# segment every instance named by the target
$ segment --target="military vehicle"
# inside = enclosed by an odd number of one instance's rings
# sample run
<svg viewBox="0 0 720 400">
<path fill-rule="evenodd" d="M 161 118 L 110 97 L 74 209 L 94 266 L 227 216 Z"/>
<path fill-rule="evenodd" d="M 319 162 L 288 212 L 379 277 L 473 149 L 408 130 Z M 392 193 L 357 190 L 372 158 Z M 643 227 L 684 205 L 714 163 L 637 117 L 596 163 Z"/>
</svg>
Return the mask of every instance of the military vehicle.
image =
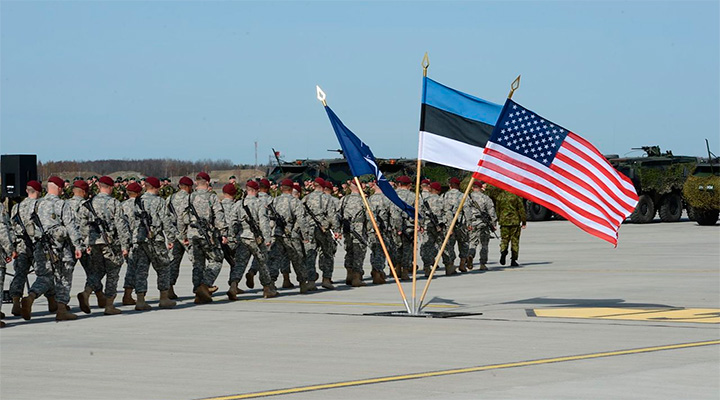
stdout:
<svg viewBox="0 0 720 400">
<path fill-rule="evenodd" d="M 709 149 L 708 144 L 708 161 L 698 163 L 693 171 L 691 176 L 687 178 L 683 188 L 683 194 L 687 205 L 688 215 L 700 225 L 715 225 L 718 219 L 720 212 L 720 158 L 713 156 Z"/>
</svg>

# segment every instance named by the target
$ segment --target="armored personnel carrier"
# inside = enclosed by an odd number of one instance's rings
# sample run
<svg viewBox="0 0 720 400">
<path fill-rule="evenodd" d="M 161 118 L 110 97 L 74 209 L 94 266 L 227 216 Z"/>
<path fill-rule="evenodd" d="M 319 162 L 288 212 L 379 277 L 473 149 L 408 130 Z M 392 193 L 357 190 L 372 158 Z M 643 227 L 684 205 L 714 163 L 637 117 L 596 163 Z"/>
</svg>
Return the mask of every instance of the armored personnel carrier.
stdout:
<svg viewBox="0 0 720 400">
<path fill-rule="evenodd" d="M 691 176 L 687 178 L 683 188 L 683 194 L 686 202 L 689 217 L 694 220 L 700 225 L 715 225 L 718 219 L 720 212 L 720 158 L 711 154 L 708 143 L 708 157 L 707 162 L 701 162 L 697 164 L 693 171 Z"/>
</svg>

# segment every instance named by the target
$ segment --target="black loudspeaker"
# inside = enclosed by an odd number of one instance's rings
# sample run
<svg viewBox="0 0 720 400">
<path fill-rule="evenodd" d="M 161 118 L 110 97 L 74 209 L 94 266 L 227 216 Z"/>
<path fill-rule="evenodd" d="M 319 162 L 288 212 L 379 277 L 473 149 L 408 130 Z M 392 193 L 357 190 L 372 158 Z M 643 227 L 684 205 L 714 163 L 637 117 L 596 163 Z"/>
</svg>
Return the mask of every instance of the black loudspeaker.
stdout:
<svg viewBox="0 0 720 400">
<path fill-rule="evenodd" d="M 37 155 L 0 155 L 0 170 L 2 186 L 2 196 L 8 198 L 27 197 L 26 189 L 27 183 L 32 180 L 37 180 Z"/>
</svg>

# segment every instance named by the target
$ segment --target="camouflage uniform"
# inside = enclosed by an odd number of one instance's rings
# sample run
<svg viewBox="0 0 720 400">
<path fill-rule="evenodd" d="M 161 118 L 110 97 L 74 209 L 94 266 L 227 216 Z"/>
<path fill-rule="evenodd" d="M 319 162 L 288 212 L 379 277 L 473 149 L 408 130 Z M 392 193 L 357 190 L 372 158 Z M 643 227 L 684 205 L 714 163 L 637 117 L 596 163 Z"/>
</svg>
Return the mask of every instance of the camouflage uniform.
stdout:
<svg viewBox="0 0 720 400">
<path fill-rule="evenodd" d="M 169 273 L 168 278 L 171 285 L 175 285 L 179 276 L 179 272 L 180 266 L 183 256 L 187 251 L 190 256 L 192 255 L 185 246 L 179 239 L 181 237 L 187 237 L 186 225 L 179 222 L 186 210 L 188 203 L 189 194 L 183 190 L 182 189 L 170 196 L 166 201 L 167 209 L 175 226 L 178 233 L 178 237 L 173 243 L 173 247 L 170 253 Z"/>
<path fill-rule="evenodd" d="M 209 287 L 213 286 L 221 268 L 223 259 L 221 247 L 221 243 L 218 238 L 214 236 L 216 232 L 212 230 L 206 233 L 212 238 L 213 242 L 209 243 L 198 228 L 200 226 L 200 222 L 187 205 L 178 224 L 178 232 L 186 232 L 182 238 L 190 241 L 190 249 L 193 265 L 193 286 L 195 291 L 202 283 Z M 198 189 L 189 195 L 188 202 L 193 205 L 199 216 L 211 227 L 219 231 L 222 236 L 227 236 L 227 227 L 223 211 L 217 196 L 206 189 Z"/>
<path fill-rule="evenodd" d="M 90 263 L 93 269 L 98 271 L 106 277 L 104 296 L 111 298 L 116 295 L 120 272 L 124 259 L 121 251 L 129 249 L 130 241 L 130 233 L 127 221 L 124 217 L 120 201 L 102 192 L 88 201 L 93 207 L 100 219 L 105 222 L 109 229 L 106 233 L 112 243 L 106 243 L 101 234 L 100 223 L 87 207 L 81 207 L 78 213 L 81 231 L 85 238 L 85 246 L 90 248 Z"/>
<path fill-rule="evenodd" d="M 133 229 L 132 242 L 135 246 L 135 260 L 137 271 L 135 286 L 136 293 L 146 293 L 150 262 L 157 273 L 157 287 L 160 292 L 169 290 L 170 283 L 169 278 L 169 258 L 166 243 L 175 243 L 177 235 L 177 231 L 166 208 L 165 200 L 155 194 L 147 192 L 138 198 L 133 199 L 134 211 L 137 215 L 141 213 L 140 202 L 149 216 L 150 234 L 147 230 L 141 219 L 137 222 L 136 230 Z"/>
<path fill-rule="evenodd" d="M 341 202 L 339 215 L 342 222 L 343 236 L 346 252 L 344 262 L 345 268 L 349 269 L 361 276 L 363 275 L 363 264 L 367 250 L 367 245 L 363 243 L 355 236 L 354 232 L 364 239 L 368 237 L 369 226 L 369 222 L 363 201 L 359 193 L 353 193 L 344 196 Z"/>
<path fill-rule="evenodd" d="M 444 238 L 445 227 L 444 220 L 444 206 L 443 197 L 434 193 L 425 192 L 421 194 L 421 199 L 422 225 L 425 231 L 426 239 L 422 244 L 420 248 L 421 259 L 425 269 L 432 268 Z M 447 256 L 443 252 L 443 260 L 447 262 Z M 433 221 L 432 214 L 437 221 L 437 226 Z"/>
<path fill-rule="evenodd" d="M 410 216 L 404 211 L 398 207 L 394 206 L 390 210 L 392 224 L 394 231 L 394 240 L 396 252 L 394 252 L 393 263 L 398 272 L 403 270 L 407 271 L 411 271 L 413 259 L 414 223 Z M 414 193 L 407 189 L 398 189 L 397 192 L 399 198 L 408 204 L 414 204 L 415 197 Z M 399 236 L 397 232 L 403 232 Z"/>
<path fill-rule="evenodd" d="M 80 231 L 70 206 L 56 195 L 49 194 L 37 202 L 37 213 L 44 230 L 52 239 L 52 249 L 61 259 L 58 265 L 52 266 L 48 255 L 42 245 L 37 243 L 41 236 L 39 227 L 35 227 L 34 238 L 35 246 L 34 257 L 36 265 L 35 272 L 37 277 L 30 290 L 37 297 L 42 295 L 55 296 L 58 303 L 69 304 L 73 270 L 76 262 L 73 252 L 73 247 L 82 251 L 85 247 L 82 242 Z"/>
<path fill-rule="evenodd" d="M 269 203 L 267 208 L 269 218 L 274 222 L 271 226 L 274 240 L 269 252 L 269 269 L 273 282 L 277 279 L 280 273 L 289 273 L 291 262 L 299 282 L 307 281 L 307 274 L 304 256 L 304 244 L 302 240 L 303 236 L 300 227 L 304 222 L 304 210 L 301 202 L 288 193 L 276 197 Z M 285 226 L 284 230 L 280 227 L 284 221 Z"/>
<path fill-rule="evenodd" d="M 6 271 L 6 265 L 5 258 L 10 257 L 15 250 L 15 246 L 14 244 L 15 240 L 14 233 L 10 225 L 8 217 L 5 211 L 4 205 L 0 202 L 0 292 L 4 287 L 4 283 Z"/>
<path fill-rule="evenodd" d="M 511 249 L 511 258 L 513 261 L 517 260 L 519 253 L 519 242 L 521 231 L 521 225 L 526 225 L 526 210 L 521 197 L 506 191 L 502 191 L 498 196 L 496 200 L 498 218 L 501 234 L 500 252 L 507 254 L 509 244 Z"/>
<path fill-rule="evenodd" d="M 134 198 L 129 198 L 121 203 L 122 212 L 127 222 L 131 236 L 131 241 L 130 246 L 126 260 L 126 275 L 125 273 L 123 288 L 126 289 L 135 289 L 137 274 L 136 254 L 137 248 L 133 239 L 140 223 L 136 216 Z"/>
<path fill-rule="evenodd" d="M 30 219 L 30 215 L 37 209 L 37 203 L 42 199 L 36 199 L 26 198 L 12 208 L 11 218 L 17 242 L 16 250 L 18 255 L 13 264 L 14 272 L 14 276 L 10 284 L 9 291 L 10 296 L 14 298 L 22 297 L 26 285 L 28 280 L 28 275 L 34 262 L 34 246 L 22 239 L 23 232 L 21 226 L 16 220 L 18 215 L 27 230 L 32 242 L 35 236 L 35 227 Z"/>
<path fill-rule="evenodd" d="M 243 200 L 235 203 L 233 207 L 232 215 L 233 227 L 231 231 L 236 232 L 238 245 L 235 254 L 235 268 L 231 269 L 230 282 L 239 281 L 243 275 L 251 256 L 257 259 L 260 276 L 260 281 L 263 286 L 270 286 L 272 281 L 267 264 L 268 251 L 266 245 L 271 239 L 271 234 L 269 221 L 262 201 L 255 196 L 246 196 Z M 256 236 L 251 227 L 251 223 L 254 223 L 261 232 L 262 237 Z"/>
<path fill-rule="evenodd" d="M 262 206 L 265 207 L 271 202 L 273 198 L 267 193 L 263 192 L 258 192 L 256 197 Z M 254 256 L 251 265 L 250 270 L 253 274 L 257 273 L 258 269 L 258 261 Z"/>
<path fill-rule="evenodd" d="M 82 255 L 79 261 L 85 272 L 86 276 L 86 287 L 90 287 L 95 292 L 99 292 L 103 291 L 103 286 L 102 281 L 103 275 L 102 271 L 97 270 L 90 262 L 90 257 L 86 252 L 82 252 Z M 79 224 L 79 218 L 78 214 L 83 202 L 87 200 L 82 197 L 74 196 L 67 201 L 74 213 L 75 219 Z"/>
<path fill-rule="evenodd" d="M 234 199 L 223 198 L 220 202 L 223 212 L 225 218 L 225 222 L 229 230 L 227 238 L 229 243 L 221 245 L 223 252 L 223 256 L 230 266 L 231 272 L 235 267 L 234 255 L 237 248 L 237 243 L 236 232 L 232 231 L 234 228 L 232 218 L 232 213 L 235 203 Z"/>
<path fill-rule="evenodd" d="M 471 221 L 471 217 L 468 206 L 465 203 L 447 243 L 443 257 L 443 262 L 448 265 L 453 264 L 456 256 L 454 247 L 457 242 L 459 257 L 461 260 L 469 256 L 469 237 L 467 228 L 467 224 Z M 450 188 L 443 196 L 443 212 L 445 225 L 449 227 L 457 211 L 463 196 L 462 192 L 455 188 Z"/>
<path fill-rule="evenodd" d="M 491 235 L 491 231 L 497 223 L 497 218 L 492 200 L 485 194 L 480 191 L 474 191 L 469 194 L 468 204 L 472 215 L 471 224 L 474 230 L 470 231 L 469 254 L 469 258 L 474 258 L 478 244 L 480 244 L 480 263 L 484 265 L 488 260 L 488 246 Z"/>
<path fill-rule="evenodd" d="M 391 203 L 379 188 L 375 188 L 375 193 L 368 198 L 368 202 L 384 241 L 389 254 L 395 254 L 392 238 L 394 236 L 390 227 L 390 211 Z M 368 242 L 370 246 L 370 262 L 373 270 L 384 272 L 386 261 L 386 257 L 382 249 L 382 246 L 376 232 L 368 235 Z"/>
<path fill-rule="evenodd" d="M 318 220 L 320 224 L 319 227 L 310 214 L 306 212 L 307 216 L 303 230 L 309 243 L 306 244 L 306 270 L 308 274 L 308 279 L 311 280 L 317 275 L 315 267 L 315 261 L 318 260 L 318 265 L 323 274 L 323 278 L 331 279 L 334 267 L 334 257 L 336 246 L 331 230 L 337 231 L 339 226 L 334 198 L 320 191 L 313 191 L 304 197 L 302 201 L 304 205 L 303 208 L 307 207 Z"/>
</svg>

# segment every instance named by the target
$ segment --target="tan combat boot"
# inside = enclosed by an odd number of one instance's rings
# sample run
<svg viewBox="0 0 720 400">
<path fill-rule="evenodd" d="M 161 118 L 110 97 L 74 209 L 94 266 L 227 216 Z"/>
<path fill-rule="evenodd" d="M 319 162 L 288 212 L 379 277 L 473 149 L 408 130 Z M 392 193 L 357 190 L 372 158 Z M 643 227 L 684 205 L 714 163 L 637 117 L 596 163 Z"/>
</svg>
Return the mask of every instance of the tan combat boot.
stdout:
<svg viewBox="0 0 720 400">
<path fill-rule="evenodd" d="M 432 269 L 430 266 L 426 265 L 425 265 L 423 269 L 424 275 L 427 279 L 430 276 Z"/>
<path fill-rule="evenodd" d="M 445 275 L 448 276 L 449 276 L 457 274 L 456 269 L 453 263 L 446 263 L 445 266 Z"/>
<path fill-rule="evenodd" d="M 87 314 L 91 314 L 91 311 L 89 303 L 89 297 L 91 292 L 92 294 L 92 289 L 86 286 L 85 290 L 77 294 L 77 297 L 81 311 L 82 311 Z"/>
<path fill-rule="evenodd" d="M 383 275 L 381 271 L 375 270 L 373 269 L 371 272 L 372 282 L 377 285 L 386 283 L 385 277 Z"/>
<path fill-rule="evenodd" d="M 97 306 L 100 308 L 105 308 L 107 304 L 107 300 L 102 290 L 97 290 L 99 291 L 95 291 L 95 293 L 97 300 Z"/>
<path fill-rule="evenodd" d="M 21 299 L 23 299 L 19 296 L 15 296 L 12 298 L 13 304 L 13 306 L 11 311 L 12 315 L 17 316 L 21 316 L 22 314 Z"/>
<path fill-rule="evenodd" d="M 481 271 L 488 271 L 488 267 L 485 265 L 487 264 L 481 263 L 479 269 Z"/>
<path fill-rule="evenodd" d="M 174 291 L 174 286 L 172 285 L 170 285 L 168 292 L 168 297 L 170 300 L 174 300 L 178 299 L 178 297 Z"/>
<path fill-rule="evenodd" d="M 366 283 L 362 280 L 362 276 L 361 274 L 357 272 L 353 272 L 352 275 L 351 287 L 359 287 L 366 286 Z"/>
<path fill-rule="evenodd" d="M 116 296 L 106 297 L 106 305 L 104 309 L 104 315 L 117 315 L 122 313 L 122 311 L 118 309 L 114 306 L 114 300 Z"/>
<path fill-rule="evenodd" d="M 409 269 L 407 268 L 402 268 L 401 272 L 401 276 L 400 279 L 404 281 L 406 281 L 410 280 L 409 271 Z"/>
<path fill-rule="evenodd" d="M 283 275 L 283 279 L 282 288 L 288 289 L 289 288 L 294 288 L 295 286 L 291 281 L 289 272 L 286 272 L 281 275 Z"/>
<path fill-rule="evenodd" d="M 125 288 L 122 300 L 122 304 L 125 305 L 135 305 L 136 301 L 132 298 L 132 293 L 133 289 L 131 288 Z"/>
<path fill-rule="evenodd" d="M 70 313 L 68 310 L 67 304 L 59 303 L 58 304 L 58 310 L 56 316 L 56 321 L 62 321 L 75 320 L 78 318 L 77 315 Z"/>
<path fill-rule="evenodd" d="M 349 286 L 352 284 L 353 276 L 354 273 L 353 272 L 350 268 L 344 268 L 346 269 L 346 273 L 345 284 Z"/>
<path fill-rule="evenodd" d="M 172 308 L 176 306 L 176 302 L 170 299 L 169 296 L 169 290 L 167 291 L 160 291 L 160 300 L 158 306 L 162 309 L 168 309 Z"/>
<path fill-rule="evenodd" d="M 137 311 L 147 311 L 153 309 L 150 305 L 146 303 L 145 298 L 145 293 L 137 293 L 137 301 L 134 309 Z"/>
<path fill-rule="evenodd" d="M 263 287 L 263 297 L 266 298 L 272 298 L 277 296 L 278 294 L 276 288 L 272 284 Z"/>
<path fill-rule="evenodd" d="M 199 301 L 201 302 L 197 304 L 200 304 L 210 303 L 213 301 L 212 296 L 207 285 L 203 284 L 198 287 L 198 288 L 196 292 L 196 303 Z"/>
<path fill-rule="evenodd" d="M 51 313 L 56 313 L 58 308 L 58 304 L 54 296 L 46 296 L 48 303 L 48 311 Z"/>
<path fill-rule="evenodd" d="M 330 278 L 325 278 L 325 276 L 322 280 L 321 286 L 326 289 L 330 290 L 334 290 L 335 288 Z"/>
<path fill-rule="evenodd" d="M 473 257 L 468 257 L 466 262 L 466 266 L 468 270 L 472 270 L 473 268 Z"/>
<path fill-rule="evenodd" d="M 466 265 L 466 258 L 460 258 L 459 269 L 459 271 L 465 273 L 463 272 L 468 272 L 468 271 L 465 265 Z"/>
<path fill-rule="evenodd" d="M 32 305 L 36 297 L 35 293 L 30 292 L 28 296 L 24 297 L 21 302 L 21 314 L 22 318 L 26 320 L 30 320 L 31 318 Z"/>
<path fill-rule="evenodd" d="M 230 283 L 230 287 L 228 291 L 225 293 L 227 294 L 230 301 L 234 301 L 238 300 L 237 295 L 243 293 L 238 287 L 238 281 L 234 281 Z"/>
<path fill-rule="evenodd" d="M 245 274 L 246 282 L 246 286 L 251 289 L 253 289 L 255 285 L 254 279 L 255 273 L 255 272 L 251 270 Z"/>
</svg>

